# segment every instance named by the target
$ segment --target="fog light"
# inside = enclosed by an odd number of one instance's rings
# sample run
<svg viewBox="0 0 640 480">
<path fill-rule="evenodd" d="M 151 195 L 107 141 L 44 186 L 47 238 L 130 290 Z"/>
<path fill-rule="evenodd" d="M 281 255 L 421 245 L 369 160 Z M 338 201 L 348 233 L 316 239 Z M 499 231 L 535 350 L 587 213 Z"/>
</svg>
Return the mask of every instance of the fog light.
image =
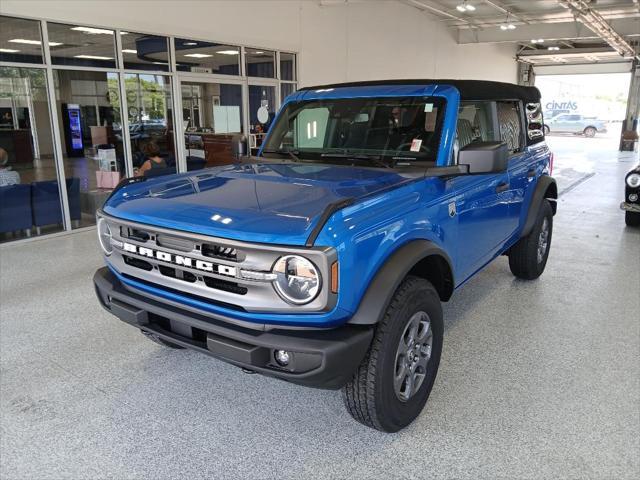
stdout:
<svg viewBox="0 0 640 480">
<path fill-rule="evenodd" d="M 630 194 L 628 198 L 630 202 L 636 202 L 638 199 L 638 195 L 636 194 Z"/>
<path fill-rule="evenodd" d="M 276 350 L 274 356 L 276 361 L 278 365 L 283 366 L 287 366 L 290 362 L 291 358 L 291 354 L 287 351 L 283 350 Z"/>
</svg>

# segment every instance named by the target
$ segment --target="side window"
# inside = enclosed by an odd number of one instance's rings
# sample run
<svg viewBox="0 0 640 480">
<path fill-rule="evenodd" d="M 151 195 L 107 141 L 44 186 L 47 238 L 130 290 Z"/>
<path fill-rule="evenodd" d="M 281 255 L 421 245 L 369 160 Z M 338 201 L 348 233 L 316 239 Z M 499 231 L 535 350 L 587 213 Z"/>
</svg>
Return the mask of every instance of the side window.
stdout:
<svg viewBox="0 0 640 480">
<path fill-rule="evenodd" d="M 506 143 L 510 153 L 516 153 L 522 151 L 523 147 L 523 137 L 521 123 L 522 119 L 519 102 L 509 101 L 499 101 L 497 104 L 497 113 L 500 137 L 500 140 Z"/>
<path fill-rule="evenodd" d="M 491 102 L 462 102 L 459 109 L 457 127 L 457 136 L 459 148 L 463 148 L 471 143 L 475 141 L 493 141 L 496 137 L 493 126 L 491 110 Z"/>
</svg>

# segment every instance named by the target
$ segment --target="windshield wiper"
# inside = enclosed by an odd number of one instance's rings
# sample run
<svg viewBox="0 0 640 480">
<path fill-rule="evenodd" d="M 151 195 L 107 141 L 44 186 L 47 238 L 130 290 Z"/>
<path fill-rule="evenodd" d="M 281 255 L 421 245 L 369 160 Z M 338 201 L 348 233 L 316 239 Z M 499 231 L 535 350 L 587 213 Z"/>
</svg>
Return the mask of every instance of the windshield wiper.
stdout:
<svg viewBox="0 0 640 480">
<path fill-rule="evenodd" d="M 379 155 L 356 154 L 345 151 L 344 152 L 334 153 L 322 153 L 321 156 L 323 158 L 343 158 L 351 160 L 359 160 L 366 161 L 374 165 L 379 166 L 385 168 L 392 168 L 389 164 L 381 160 Z"/>
<path fill-rule="evenodd" d="M 298 156 L 300 152 L 298 150 L 284 149 L 270 149 L 266 150 L 263 150 L 263 154 L 264 153 L 272 154 L 273 153 L 281 155 L 287 155 L 293 160 L 299 163 L 301 162 L 301 160 Z"/>
</svg>

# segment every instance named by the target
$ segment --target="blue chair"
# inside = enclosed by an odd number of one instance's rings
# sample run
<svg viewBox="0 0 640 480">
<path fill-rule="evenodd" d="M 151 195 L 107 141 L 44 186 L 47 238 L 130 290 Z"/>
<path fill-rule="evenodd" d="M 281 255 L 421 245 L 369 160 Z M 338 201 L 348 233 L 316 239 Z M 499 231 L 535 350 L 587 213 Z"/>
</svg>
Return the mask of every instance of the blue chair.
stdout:
<svg viewBox="0 0 640 480">
<path fill-rule="evenodd" d="M 33 225 L 35 225 L 37 233 L 40 234 L 40 227 L 53 224 L 62 224 L 62 214 L 58 183 L 55 179 L 51 181 L 42 181 L 32 183 L 32 189 L 31 202 L 33 213 Z M 66 180 L 67 191 L 68 195 L 70 215 L 72 221 L 79 221 L 81 217 L 80 190 L 79 189 L 80 183 L 78 178 L 72 178 Z"/>
<path fill-rule="evenodd" d="M 31 185 L 24 184 L 13 185 L 0 187 L 0 233 L 13 232 L 20 230 L 25 230 L 27 236 L 30 236 L 32 221 L 31 190 Z"/>
</svg>

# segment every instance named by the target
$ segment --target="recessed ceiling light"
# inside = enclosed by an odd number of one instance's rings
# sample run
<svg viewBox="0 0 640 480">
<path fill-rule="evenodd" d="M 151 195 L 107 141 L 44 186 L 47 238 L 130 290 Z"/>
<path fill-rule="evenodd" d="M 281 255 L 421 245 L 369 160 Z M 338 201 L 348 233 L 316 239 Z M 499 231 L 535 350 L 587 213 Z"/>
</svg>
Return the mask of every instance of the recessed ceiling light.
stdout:
<svg viewBox="0 0 640 480">
<path fill-rule="evenodd" d="M 533 39 L 532 38 L 531 43 L 535 44 L 539 43 L 543 43 L 544 41 L 544 39 Z"/>
<path fill-rule="evenodd" d="M 197 42 L 184 42 L 183 45 L 188 46 L 193 46 L 197 45 Z"/>
<path fill-rule="evenodd" d="M 253 54 L 258 55 L 264 54 L 264 51 L 256 51 L 252 52 Z"/>
<path fill-rule="evenodd" d="M 211 57 L 214 55 L 209 54 L 193 53 L 191 54 L 185 54 L 184 57 L 203 58 Z"/>
<path fill-rule="evenodd" d="M 3 53 L 14 53 L 19 52 L 19 50 L 13 49 L 0 48 L 0 52 Z"/>
<path fill-rule="evenodd" d="M 78 26 L 76 27 L 72 27 L 71 30 L 85 32 L 83 33 L 92 34 L 106 34 L 111 35 L 114 33 L 113 30 L 104 29 L 91 27 Z"/>
<path fill-rule="evenodd" d="M 236 50 L 222 50 L 215 53 L 226 55 L 238 55 L 240 51 Z"/>
<path fill-rule="evenodd" d="M 549 46 L 548 49 L 550 51 L 556 51 L 560 50 L 560 47 L 556 46 Z"/>
<path fill-rule="evenodd" d="M 111 57 L 102 56 L 88 55 L 75 55 L 74 58 L 84 59 L 101 60 L 113 60 L 113 58 Z"/>
<path fill-rule="evenodd" d="M 18 38 L 19 39 L 12 39 L 8 41 L 11 43 L 16 43 L 34 45 L 41 45 L 42 42 L 37 40 L 22 39 Z M 58 46 L 63 45 L 63 43 L 57 42 L 49 42 L 49 46 Z"/>
<path fill-rule="evenodd" d="M 124 53 L 133 54 L 137 54 L 137 50 L 131 49 L 123 49 L 122 52 Z"/>
</svg>

